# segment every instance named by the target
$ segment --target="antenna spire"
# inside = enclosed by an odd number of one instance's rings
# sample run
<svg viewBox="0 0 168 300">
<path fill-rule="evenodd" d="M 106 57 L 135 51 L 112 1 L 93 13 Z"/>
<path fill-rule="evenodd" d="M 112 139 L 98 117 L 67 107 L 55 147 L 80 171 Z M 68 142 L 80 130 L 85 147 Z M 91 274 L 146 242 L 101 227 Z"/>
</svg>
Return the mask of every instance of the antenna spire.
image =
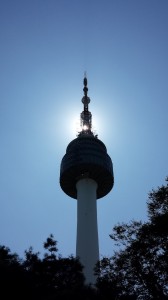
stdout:
<svg viewBox="0 0 168 300">
<path fill-rule="evenodd" d="M 90 102 L 90 98 L 88 97 L 88 93 L 87 80 L 86 73 L 85 71 L 83 81 L 84 87 L 83 89 L 84 95 L 81 101 L 82 101 L 83 105 L 83 110 L 81 114 L 80 113 L 81 128 L 81 132 L 78 134 L 81 135 L 85 134 L 93 135 L 92 128 L 92 115 L 88 108 Z"/>
<path fill-rule="evenodd" d="M 87 99 L 87 94 L 88 90 L 87 85 L 87 78 L 85 75 L 83 82 L 84 86 L 83 91 L 84 91 L 84 95 Z"/>
</svg>

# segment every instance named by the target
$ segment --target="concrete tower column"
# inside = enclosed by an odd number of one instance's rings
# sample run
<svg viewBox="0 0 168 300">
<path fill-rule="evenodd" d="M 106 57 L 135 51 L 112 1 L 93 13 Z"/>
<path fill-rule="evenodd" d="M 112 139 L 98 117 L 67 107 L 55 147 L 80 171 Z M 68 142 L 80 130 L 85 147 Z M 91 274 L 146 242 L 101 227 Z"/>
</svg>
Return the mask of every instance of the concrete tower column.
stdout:
<svg viewBox="0 0 168 300">
<path fill-rule="evenodd" d="M 84 267 L 83 271 L 86 279 L 86 284 L 94 284 L 96 281 L 96 277 L 94 274 L 94 268 L 96 264 L 99 259 L 99 248 L 98 237 L 97 214 L 97 186 L 98 186 L 95 180 L 89 178 L 85 178 L 79 180 L 76 185 L 77 191 L 77 233 L 76 252 L 76 256 L 79 257 L 81 263 Z"/>
</svg>

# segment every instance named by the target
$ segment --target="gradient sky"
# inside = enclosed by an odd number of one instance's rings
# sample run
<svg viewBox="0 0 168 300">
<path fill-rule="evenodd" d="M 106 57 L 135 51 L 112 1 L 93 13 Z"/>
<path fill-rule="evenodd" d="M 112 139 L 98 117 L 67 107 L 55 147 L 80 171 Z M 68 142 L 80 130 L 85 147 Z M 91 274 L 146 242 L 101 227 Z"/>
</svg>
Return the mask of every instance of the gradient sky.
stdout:
<svg viewBox="0 0 168 300">
<path fill-rule="evenodd" d="M 92 99 L 89 108 L 92 113 L 94 126 L 99 138 L 103 141 L 113 162 L 115 181 L 113 190 L 106 196 L 97 202 L 100 257 L 113 255 L 114 246 L 109 236 L 114 225 L 120 222 L 128 222 L 133 219 L 145 221 L 147 217 L 146 201 L 151 190 L 163 184 L 168 173 L 168 4 L 167 0 L 43 0 L 0 0 L 0 172 L 0 244 L 8 247 L 21 256 L 31 246 L 37 251 L 43 252 L 43 243 L 51 232 L 58 243 L 59 253 L 64 256 L 75 255 L 76 240 L 77 202 L 62 192 L 59 183 L 60 164 L 69 142 L 76 137 L 76 124 L 83 109 L 81 101 L 83 94 L 83 77 L 86 70 L 88 81 L 88 96 Z"/>
</svg>

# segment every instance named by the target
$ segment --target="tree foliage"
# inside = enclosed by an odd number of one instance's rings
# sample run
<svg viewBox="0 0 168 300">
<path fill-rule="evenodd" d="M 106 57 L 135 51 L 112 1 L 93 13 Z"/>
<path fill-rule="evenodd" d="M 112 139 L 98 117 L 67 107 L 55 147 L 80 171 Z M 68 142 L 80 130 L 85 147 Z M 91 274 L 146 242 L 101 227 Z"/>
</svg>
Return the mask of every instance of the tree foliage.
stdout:
<svg viewBox="0 0 168 300">
<path fill-rule="evenodd" d="M 132 221 L 128 224 L 124 223 L 115 226 L 110 236 L 118 245 L 119 249 L 111 258 L 103 258 L 100 262 L 97 271 L 99 275 L 98 284 L 99 287 L 106 286 L 111 288 L 113 286 L 118 299 L 125 297 L 131 297 L 134 299 L 168 299 L 168 186 L 167 182 L 168 180 L 166 177 L 166 184 L 154 190 L 154 189 L 149 193 L 147 202 L 148 216 L 148 221 L 143 223 L 142 222 Z"/>
<path fill-rule="evenodd" d="M 53 235 L 50 235 L 44 243 L 44 249 L 48 251 L 44 253 L 44 257 L 40 259 L 40 252 L 34 253 L 32 247 L 25 251 L 25 260 L 20 260 L 16 253 L 12 254 L 9 248 L 2 246 L 0 248 L 0 274 L 2 287 L 0 292 L 5 294 L 5 299 L 9 297 L 10 299 L 11 292 L 13 297 L 20 299 L 57 299 L 65 299 L 69 293 L 77 295 L 79 290 L 84 289 L 84 277 L 82 271 L 82 267 L 78 260 L 72 256 L 65 258 L 56 255 L 58 250 L 57 247 L 57 241 L 55 241 Z"/>
</svg>

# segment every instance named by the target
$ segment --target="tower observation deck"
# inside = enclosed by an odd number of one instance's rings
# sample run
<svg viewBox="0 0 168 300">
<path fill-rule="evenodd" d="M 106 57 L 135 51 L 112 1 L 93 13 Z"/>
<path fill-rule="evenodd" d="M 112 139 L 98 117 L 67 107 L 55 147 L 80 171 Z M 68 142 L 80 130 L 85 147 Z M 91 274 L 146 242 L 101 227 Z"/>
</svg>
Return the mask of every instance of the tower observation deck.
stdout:
<svg viewBox="0 0 168 300">
<path fill-rule="evenodd" d="M 84 267 L 84 273 L 87 284 L 95 284 L 96 278 L 94 274 L 94 268 L 96 263 L 99 259 L 98 228 L 97 223 L 97 205 L 96 200 L 105 196 L 112 190 L 114 182 L 113 169 L 113 165 L 110 157 L 107 153 L 106 147 L 102 141 L 98 139 L 97 135 L 94 135 L 92 128 L 92 115 L 89 109 L 90 98 L 88 96 L 87 79 L 85 76 L 84 81 L 84 95 L 82 99 L 83 106 L 83 110 L 80 116 L 81 126 L 81 130 L 76 138 L 70 142 L 66 149 L 66 153 L 62 159 L 60 170 L 60 186 L 65 193 L 72 198 L 77 199 L 77 231 L 76 254 Z"/>
</svg>

